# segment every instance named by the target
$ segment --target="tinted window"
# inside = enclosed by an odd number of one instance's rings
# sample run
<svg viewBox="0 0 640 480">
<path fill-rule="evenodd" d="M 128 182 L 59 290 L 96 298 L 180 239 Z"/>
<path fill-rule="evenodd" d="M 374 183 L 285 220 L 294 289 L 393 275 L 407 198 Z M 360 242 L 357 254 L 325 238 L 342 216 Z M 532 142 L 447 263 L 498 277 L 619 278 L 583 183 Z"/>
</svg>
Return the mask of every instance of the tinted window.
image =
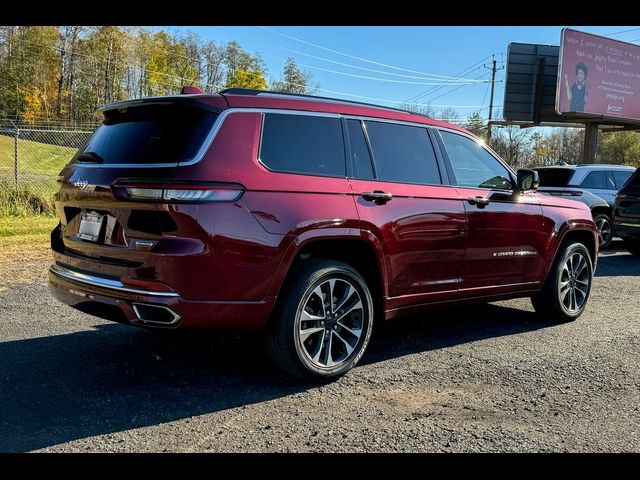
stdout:
<svg viewBox="0 0 640 480">
<path fill-rule="evenodd" d="M 347 126 L 353 164 L 353 178 L 370 179 L 374 178 L 370 156 L 362 128 L 361 122 L 358 120 L 347 120 Z"/>
<path fill-rule="evenodd" d="M 441 133 L 456 179 L 457 185 L 468 187 L 507 189 L 512 189 L 509 171 L 491 154 L 475 141 L 461 135 L 442 131 Z"/>
<path fill-rule="evenodd" d="M 97 129 L 87 144 L 73 159 L 78 162 L 98 162 L 104 164 L 151 163 L 173 163 L 192 159 L 201 147 L 217 116 L 214 112 L 195 107 L 175 104 L 177 105 L 153 105 L 133 107 L 122 111 L 118 110 L 105 112 L 105 118 L 102 125 Z"/>
<path fill-rule="evenodd" d="M 620 189 L 631 176 L 633 174 L 633 170 L 627 170 L 623 171 L 619 170 L 614 170 L 613 173 L 614 176 L 617 189 Z"/>
<path fill-rule="evenodd" d="M 340 120 L 336 118 L 313 116 L 278 114 L 265 114 L 260 155 L 261 161 L 269 168 L 277 171 L 302 173 L 327 176 L 345 176 L 345 161 L 343 137 Z"/>
<path fill-rule="evenodd" d="M 562 187 L 567 186 L 574 171 L 573 169 L 561 168 L 543 168 L 539 169 L 535 169 L 539 172 L 540 186 L 543 187 Z"/>
<path fill-rule="evenodd" d="M 595 171 L 589 172 L 585 178 L 582 182 L 580 186 L 585 188 L 600 189 L 609 189 L 606 172 L 602 170 Z"/>
<path fill-rule="evenodd" d="M 377 178 L 384 181 L 425 184 L 440 184 L 441 180 L 434 151 L 426 128 L 388 123 L 365 121 L 376 168 Z"/>
</svg>

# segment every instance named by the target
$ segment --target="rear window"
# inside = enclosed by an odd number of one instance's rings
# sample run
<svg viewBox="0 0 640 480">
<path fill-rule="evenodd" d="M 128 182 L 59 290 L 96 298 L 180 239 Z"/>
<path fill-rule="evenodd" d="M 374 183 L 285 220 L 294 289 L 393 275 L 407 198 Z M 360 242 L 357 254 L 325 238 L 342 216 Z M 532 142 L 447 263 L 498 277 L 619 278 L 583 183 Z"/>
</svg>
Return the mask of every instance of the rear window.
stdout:
<svg viewBox="0 0 640 480">
<path fill-rule="evenodd" d="M 103 123 L 95 132 L 85 147 L 81 149 L 73 159 L 77 162 L 90 162 L 104 164 L 139 164 L 172 163 L 190 160 L 196 156 L 217 117 L 216 113 L 197 107 L 177 104 L 171 105 L 150 105 L 131 107 L 124 110 L 106 111 Z"/>
<path fill-rule="evenodd" d="M 631 177 L 624 185 L 622 191 L 626 193 L 640 193 L 640 168 L 635 171 Z"/>
<path fill-rule="evenodd" d="M 378 180 L 394 182 L 421 184 L 442 184 L 434 150 L 426 128 L 381 122 L 367 121 L 365 123 L 371 146 Z"/>
<path fill-rule="evenodd" d="M 582 182 L 580 186 L 584 188 L 601 189 L 615 189 L 615 186 L 612 181 L 610 183 L 606 171 L 599 170 L 597 171 L 593 171 L 587 174 L 585 178 Z"/>
<path fill-rule="evenodd" d="M 260 160 L 265 166 L 274 171 L 307 174 L 323 176 L 346 176 L 345 169 L 345 161 L 344 144 L 341 124 L 339 119 L 335 117 L 279 114 L 265 114 L 260 155 Z"/>
<path fill-rule="evenodd" d="M 573 169 L 553 168 L 546 169 L 539 169 L 537 170 L 539 174 L 540 186 L 545 187 L 563 187 L 567 186 L 570 179 L 574 171 Z"/>
</svg>

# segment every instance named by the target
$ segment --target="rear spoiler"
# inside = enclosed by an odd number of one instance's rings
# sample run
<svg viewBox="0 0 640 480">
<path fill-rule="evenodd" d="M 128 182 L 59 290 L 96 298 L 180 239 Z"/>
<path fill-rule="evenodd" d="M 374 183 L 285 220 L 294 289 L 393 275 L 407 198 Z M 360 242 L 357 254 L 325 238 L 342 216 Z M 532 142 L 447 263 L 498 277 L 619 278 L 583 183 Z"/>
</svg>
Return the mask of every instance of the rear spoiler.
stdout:
<svg viewBox="0 0 640 480">
<path fill-rule="evenodd" d="M 224 97 L 220 95 L 184 95 L 152 97 L 130 100 L 108 104 L 101 107 L 95 112 L 103 112 L 125 109 L 152 104 L 158 105 L 163 104 L 187 104 L 217 113 L 221 112 L 225 108 L 216 106 L 203 100 L 209 98 L 218 100 L 219 98 L 226 104 Z"/>
</svg>

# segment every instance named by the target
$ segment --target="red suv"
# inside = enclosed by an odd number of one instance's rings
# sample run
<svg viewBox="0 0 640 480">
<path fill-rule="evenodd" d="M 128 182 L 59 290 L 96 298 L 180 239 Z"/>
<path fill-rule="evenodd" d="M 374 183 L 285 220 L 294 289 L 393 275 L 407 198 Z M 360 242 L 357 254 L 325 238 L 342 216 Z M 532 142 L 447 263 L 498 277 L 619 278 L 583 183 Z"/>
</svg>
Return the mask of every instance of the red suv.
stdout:
<svg viewBox="0 0 640 480">
<path fill-rule="evenodd" d="M 148 328 L 195 327 L 263 331 L 268 354 L 279 367 L 296 376 L 314 380 L 337 377 L 352 368 L 364 354 L 374 323 L 412 312 L 434 303 L 531 297 L 536 310 L 555 322 L 575 319 L 584 311 L 589 294 L 598 251 L 597 233 L 589 208 L 582 203 L 535 193 L 538 173 L 524 169 L 515 174 L 497 155 L 462 128 L 405 111 L 339 100 L 231 88 L 218 94 L 187 94 L 130 101 L 105 106 L 103 124 L 60 174 L 56 208 L 61 222 L 50 235 L 54 259 L 49 276 L 53 291 L 61 301 L 96 316 Z"/>
</svg>

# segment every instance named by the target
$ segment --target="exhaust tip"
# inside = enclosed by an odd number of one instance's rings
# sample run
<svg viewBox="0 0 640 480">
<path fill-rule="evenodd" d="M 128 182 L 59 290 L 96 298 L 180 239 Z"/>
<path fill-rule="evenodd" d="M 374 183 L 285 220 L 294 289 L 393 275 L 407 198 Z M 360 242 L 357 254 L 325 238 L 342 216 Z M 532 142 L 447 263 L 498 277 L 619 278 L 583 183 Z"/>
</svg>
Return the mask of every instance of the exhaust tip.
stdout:
<svg viewBox="0 0 640 480">
<path fill-rule="evenodd" d="M 176 312 L 165 306 L 140 303 L 133 303 L 132 307 L 136 316 L 136 320 L 135 323 L 139 323 L 143 325 L 156 326 L 175 326 L 180 321 L 181 317 Z"/>
</svg>

